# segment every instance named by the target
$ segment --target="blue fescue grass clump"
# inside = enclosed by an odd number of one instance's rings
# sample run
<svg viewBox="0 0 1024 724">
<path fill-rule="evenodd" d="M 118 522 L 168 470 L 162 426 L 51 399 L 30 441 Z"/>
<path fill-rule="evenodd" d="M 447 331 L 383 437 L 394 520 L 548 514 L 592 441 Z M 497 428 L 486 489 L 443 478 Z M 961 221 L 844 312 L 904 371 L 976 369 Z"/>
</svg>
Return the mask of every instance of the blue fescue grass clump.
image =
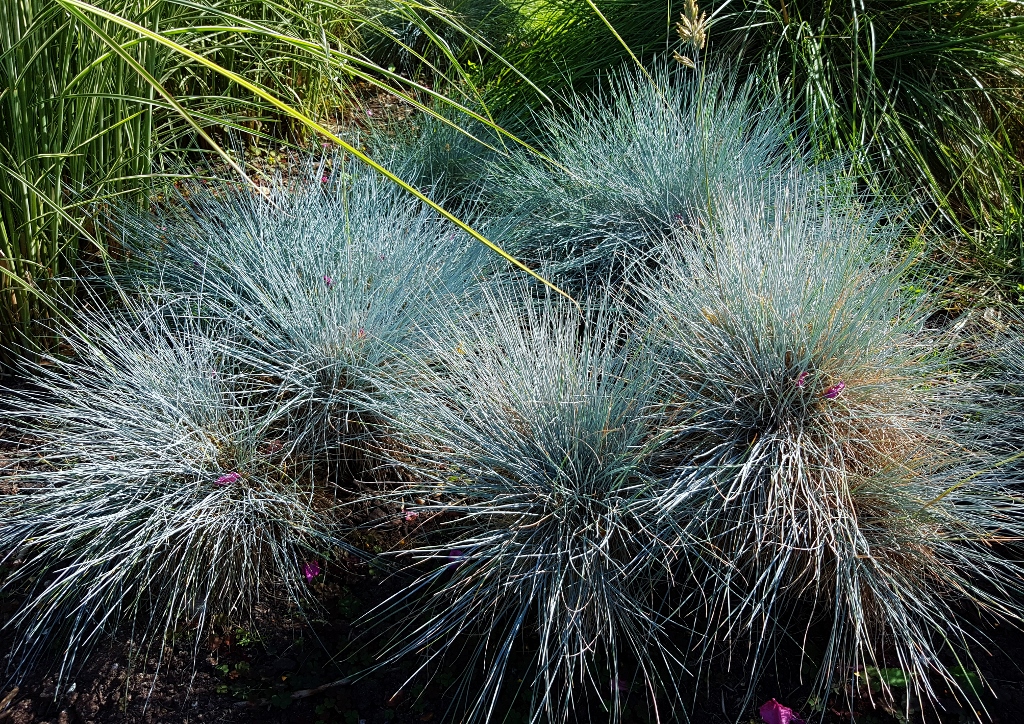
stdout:
<svg viewBox="0 0 1024 724">
<path fill-rule="evenodd" d="M 423 114 L 412 125 L 384 125 L 374 129 L 368 142 L 377 152 L 388 159 L 388 167 L 400 177 L 426 192 L 449 208 L 471 212 L 479 201 L 486 176 L 483 170 L 499 156 L 507 153 L 508 140 L 501 138 L 494 129 L 481 122 L 445 108 L 435 108 L 440 118 Z M 487 111 L 477 108 L 478 113 Z"/>
<path fill-rule="evenodd" d="M 930 304 L 911 281 L 912 261 L 899 260 L 900 221 L 818 174 L 791 172 L 771 181 L 718 189 L 717 213 L 681 230 L 664 247 L 657 274 L 640 273 L 638 283 L 678 420 L 674 441 L 680 463 L 664 504 L 678 511 L 674 531 L 707 544 L 691 583 L 699 593 L 690 615 L 704 626 L 702 655 L 737 644 L 747 651 L 743 666 L 755 679 L 782 638 L 822 644 L 816 658 L 815 692 L 824 695 L 834 686 L 856 688 L 854 676 L 882 668 L 903 669 L 917 698 L 936 699 L 938 681 L 958 692 L 954 656 L 966 657 L 973 633 L 961 612 L 968 607 L 1019 625 L 1021 566 L 992 547 L 992 543 L 1019 541 L 1024 533 L 1024 502 L 1000 471 L 999 431 L 992 423 L 990 391 L 961 372 L 954 335 L 925 326 Z"/>
<path fill-rule="evenodd" d="M 479 246 L 386 180 L 335 159 L 332 164 L 314 167 L 302 182 L 275 185 L 263 195 L 225 184 L 211 190 L 198 189 L 160 214 L 120 221 L 125 244 L 141 262 L 128 271 L 128 285 L 172 298 L 198 318 L 216 320 L 224 351 L 249 372 L 278 380 L 291 400 L 290 435 L 297 444 L 324 452 L 353 451 L 372 429 L 373 392 L 365 383 L 368 370 L 375 375 L 414 344 L 414 329 L 430 321 L 433 307 L 465 294 L 476 284 L 481 264 Z"/>
<path fill-rule="evenodd" d="M 973 334 L 972 347 L 975 351 L 975 372 L 984 372 L 984 380 L 993 388 L 995 403 L 990 408 L 998 434 L 994 442 L 1000 444 L 1006 456 L 1003 464 L 1009 474 L 1015 475 L 1024 484 L 1024 337 L 1021 333 L 1024 328 L 1024 316 L 1015 308 L 1002 309 L 988 308 L 983 314 L 965 319 L 962 326 Z"/>
<path fill-rule="evenodd" d="M 70 356 L 30 368 L 36 391 L 16 393 L 5 418 L 28 441 L 24 467 L 0 480 L 19 492 L 0 496 L 0 562 L 11 566 L 0 585 L 22 597 L 13 667 L 28 667 L 56 639 L 68 647 L 61 674 L 106 634 L 126 629 L 146 647 L 202 632 L 214 615 L 245 616 L 270 589 L 301 605 L 321 563 L 346 540 L 340 505 L 369 502 L 400 515 L 408 534 L 394 553 L 412 582 L 373 614 L 387 643 L 383 661 L 422 653 L 424 666 L 454 661 L 465 670 L 455 705 L 467 721 L 496 720 L 510 696 L 530 698 L 531 721 L 567 722 L 603 707 L 614 722 L 642 696 L 657 718 L 685 716 L 683 702 L 719 652 L 732 657 L 754 686 L 783 641 L 802 641 L 819 701 L 888 669 L 900 669 L 917 700 L 936 700 L 941 685 L 958 692 L 974 636 L 963 610 L 1020 624 L 1024 514 L 1016 438 L 1024 366 L 1017 342 L 1004 343 L 994 365 L 970 333 L 934 325 L 932 295 L 907 247 L 904 214 L 877 206 L 837 166 L 811 166 L 777 111 L 720 74 L 682 71 L 650 80 L 624 73 L 611 81 L 612 97 L 574 99 L 566 116 L 552 117 L 546 158 L 494 162 L 480 197 L 466 156 L 448 173 L 443 128 L 422 148 L 391 149 L 395 168 L 429 181 L 438 198 L 455 192 L 464 214 L 580 293 L 580 307 L 497 273 L 476 243 L 389 183 L 336 158 L 313 164 L 303 178 L 258 189 L 225 183 L 192 188 L 151 213 L 112 220 L 130 260 L 119 268 L 121 313 L 91 306 L 81 335 L 66 338 Z"/>
<path fill-rule="evenodd" d="M 390 606 L 408 618 L 397 626 L 394 655 L 427 650 L 435 658 L 459 652 L 468 673 L 462 685 L 469 720 L 493 720 L 499 697 L 517 686 L 530 693 L 532 717 L 563 722 L 595 702 L 607 702 L 616 721 L 627 690 L 641 693 L 673 687 L 677 669 L 653 587 L 667 573 L 669 555 L 656 538 L 660 404 L 655 370 L 640 348 L 621 343 L 622 319 L 601 307 L 586 320 L 571 306 L 546 299 L 536 304 L 525 289 L 488 290 L 482 308 L 446 315 L 424 336 L 424 356 L 409 359 L 389 417 L 396 432 L 393 465 L 412 481 L 395 494 L 407 503 L 407 521 L 448 520 L 401 557 L 419 563 L 420 576 Z M 512 661 L 514 651 L 530 640 L 536 647 L 526 664 Z"/>
<path fill-rule="evenodd" d="M 101 640 L 115 633 L 127 634 L 144 657 L 180 636 L 204 642 L 210 620 L 219 615 L 245 620 L 260 597 L 279 594 L 300 605 L 309 602 L 302 568 L 336 551 L 343 528 L 334 515 L 334 494 L 319 482 L 309 461 L 296 456 L 282 424 L 286 412 L 273 387 L 242 372 L 220 352 L 212 334 L 154 304 L 136 303 L 115 314 L 95 312 L 80 326 L 87 336 L 67 338 L 71 360 L 52 358 L 26 370 L 34 379 L 31 391 L 8 391 L 3 420 L 28 441 L 20 469 L 2 477 L 17 493 L 0 496 L 0 562 L 10 566 L 1 587 L 22 603 L 6 625 L 16 630 L 15 644 L 6 663 L 17 672 L 53 655 L 48 647 L 59 644 L 59 680 L 65 680 Z"/>
<path fill-rule="evenodd" d="M 738 85 L 728 74 L 683 70 L 659 70 L 654 82 L 636 71 L 622 71 L 611 77 L 603 94 L 570 96 L 565 111 L 543 116 L 541 125 L 546 129 L 545 152 L 550 160 L 519 152 L 509 161 L 497 163 L 487 190 L 496 198 L 491 212 L 506 218 L 508 251 L 532 262 L 548 264 L 555 277 L 582 289 L 591 281 L 603 283 L 616 276 L 630 254 L 651 248 L 663 235 L 691 221 L 696 213 L 714 209 L 715 189 L 753 178 L 765 178 L 793 157 L 791 130 L 775 107 L 761 108 L 753 85 Z"/>
</svg>

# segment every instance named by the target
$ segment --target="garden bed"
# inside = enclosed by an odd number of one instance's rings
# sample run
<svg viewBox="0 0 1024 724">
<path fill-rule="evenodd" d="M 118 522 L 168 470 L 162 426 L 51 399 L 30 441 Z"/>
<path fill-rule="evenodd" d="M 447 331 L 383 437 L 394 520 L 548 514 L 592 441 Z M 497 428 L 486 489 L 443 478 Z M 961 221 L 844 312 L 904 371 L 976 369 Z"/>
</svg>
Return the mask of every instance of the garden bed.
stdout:
<svg viewBox="0 0 1024 724">
<path fill-rule="evenodd" d="M 175 650 L 161 665 L 160 676 L 129 668 L 124 643 L 97 652 L 73 679 L 74 691 L 55 699 L 53 679 L 38 675 L 24 682 L 0 713 L 0 723 L 9 724 L 188 724 L 221 722 L 243 724 L 412 724 L 457 721 L 446 717 L 450 701 L 443 691 L 455 679 L 454 671 L 436 670 L 432 685 L 422 673 L 403 688 L 402 684 L 417 664 L 414 659 L 346 685 L 329 685 L 370 662 L 363 654 L 335 660 L 335 654 L 348 648 L 359 630 L 352 626 L 355 617 L 395 591 L 392 583 L 367 574 L 364 565 L 347 570 L 333 569 L 318 589 L 325 615 L 312 623 L 283 606 L 261 608 L 258 632 L 229 627 L 211 638 L 194 667 L 190 649 Z M 988 631 L 994 642 L 988 653 L 980 649 L 975 653 L 979 669 L 994 691 L 983 697 L 992 724 L 1013 724 L 1024 720 L 1024 674 L 1019 653 L 1024 650 L 1024 633 L 997 627 Z M 755 706 L 741 711 L 743 679 L 720 670 L 713 673 L 713 683 L 697 698 L 691 721 L 702 724 L 760 723 Z M 938 700 L 945 709 L 905 719 L 872 707 L 866 696 L 856 701 L 853 710 L 838 697 L 828 704 L 823 724 L 846 724 L 853 712 L 860 724 L 894 724 L 898 722 L 930 722 L 934 724 L 960 724 L 977 720 L 971 710 L 960 705 L 947 693 Z M 808 692 L 790 674 L 799 670 L 799 658 L 776 662 L 779 677 L 765 676 L 756 701 L 774 698 L 782 702 L 798 700 Z M 503 721 L 514 724 L 527 721 L 514 707 Z M 652 720 L 627 714 L 623 724 L 641 724 Z M 326 690 L 304 695 L 327 684 Z"/>
</svg>

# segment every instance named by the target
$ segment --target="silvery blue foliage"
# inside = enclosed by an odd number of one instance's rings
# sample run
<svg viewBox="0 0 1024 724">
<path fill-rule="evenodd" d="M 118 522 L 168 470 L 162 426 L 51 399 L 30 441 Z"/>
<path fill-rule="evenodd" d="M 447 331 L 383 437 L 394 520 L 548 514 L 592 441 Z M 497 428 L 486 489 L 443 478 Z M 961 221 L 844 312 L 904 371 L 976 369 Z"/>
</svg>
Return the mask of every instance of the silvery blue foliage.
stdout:
<svg viewBox="0 0 1024 724">
<path fill-rule="evenodd" d="M 705 628 L 701 657 L 724 645 L 743 644 L 748 657 L 741 665 L 755 678 L 782 636 L 804 640 L 812 626 L 827 622 L 815 686 L 819 694 L 879 667 L 906 671 L 914 695 L 935 700 L 938 682 L 960 691 L 946 647 L 965 657 L 974 633 L 958 609 L 972 605 L 1004 621 L 1020 622 L 1021 564 L 990 547 L 993 541 L 1019 541 L 1024 533 L 1024 501 L 999 471 L 998 431 L 992 424 L 990 388 L 962 374 L 956 334 L 926 326 L 930 297 L 907 284 L 913 259 L 899 250 L 901 226 L 894 217 L 821 174 L 793 170 L 768 181 L 716 188 L 716 208 L 667 240 L 656 262 L 634 276 L 679 424 L 673 442 L 680 462 L 663 504 L 676 515 L 664 536 L 707 541 L 702 566 L 689 565 L 698 603 L 690 612 Z"/>
<path fill-rule="evenodd" d="M 398 491 L 414 521 L 438 518 L 449 522 L 402 556 L 427 563 L 414 583 L 391 603 L 391 614 L 398 614 L 394 655 L 426 649 L 439 656 L 464 648 L 470 662 L 463 685 L 468 719 L 492 720 L 499 695 L 517 678 L 532 695 L 533 715 L 563 722 L 603 698 L 617 721 L 626 691 L 672 690 L 678 668 L 654 586 L 667 575 L 673 553 L 657 539 L 660 405 L 657 374 L 648 355 L 632 342 L 622 343 L 623 321 L 602 302 L 584 318 L 573 306 L 547 299 L 536 303 L 525 289 L 489 289 L 482 307 L 446 315 L 424 336 L 425 356 L 411 360 L 394 394 L 389 419 L 396 432 L 394 466 L 412 480 Z M 537 643 L 528 663 L 512 674 L 511 654 L 530 638 Z"/>
<path fill-rule="evenodd" d="M 322 449 L 335 449 L 339 439 L 348 446 L 368 431 L 374 405 L 373 390 L 365 384 L 366 373 L 379 374 L 394 358 L 410 351 L 416 328 L 430 323 L 434 308 L 470 293 L 479 280 L 482 247 L 387 180 L 336 160 L 313 170 L 312 178 L 297 185 L 276 184 L 263 195 L 224 185 L 212 191 L 199 189 L 160 215 L 129 220 L 122 227 L 126 246 L 142 261 L 130 271 L 129 285 L 178 299 L 197 317 L 217 323 L 224 352 L 249 371 L 279 380 L 292 398 L 291 436 L 296 442 Z"/>
<path fill-rule="evenodd" d="M 504 220 L 503 242 L 509 252 L 536 264 L 547 263 L 553 275 L 577 288 L 615 278 L 632 254 L 650 249 L 661 237 L 715 208 L 715 190 L 751 179 L 763 179 L 790 162 L 799 162 L 791 149 L 792 128 L 782 121 L 779 107 L 760 108 L 752 85 L 739 86 L 728 74 L 677 69 L 657 71 L 653 81 L 638 72 L 623 71 L 611 78 L 603 94 L 571 96 L 564 110 L 543 116 L 540 122 L 548 134 L 544 149 L 550 161 L 520 151 L 506 162 L 497 161 L 488 181 L 488 193 L 496 198 L 491 212 Z"/>
<path fill-rule="evenodd" d="M 501 137 L 492 129 L 480 122 L 444 108 L 438 108 L 439 118 L 423 113 L 417 118 L 414 127 L 379 128 L 370 140 L 371 145 L 387 158 L 387 167 L 404 180 L 425 191 L 448 208 L 469 211 L 480 201 L 487 170 L 495 158 L 504 153 L 512 141 Z"/>
<path fill-rule="evenodd" d="M 9 391 L 2 421 L 23 438 L 20 464 L 1 479 L 18 493 L 0 496 L 0 563 L 13 565 L 2 580 L 2 590 L 20 596 L 21 604 L 7 624 L 18 632 L 8 665 L 26 667 L 47 654 L 49 645 L 61 645 L 59 679 L 66 678 L 104 636 L 125 631 L 146 656 L 153 644 L 160 651 L 172 635 L 188 630 L 199 645 L 213 616 L 223 614 L 244 620 L 264 593 L 274 589 L 299 604 L 309 601 L 301 574 L 302 565 L 343 545 L 332 494 L 318 482 L 310 463 L 296 456 L 282 424 L 288 410 L 278 403 L 278 389 L 241 371 L 221 353 L 208 331 L 156 304 L 141 301 L 114 312 L 92 312 L 80 325 L 86 337 L 68 336 L 73 359 L 49 359 L 28 369 L 34 382 L 30 391 Z"/>
</svg>

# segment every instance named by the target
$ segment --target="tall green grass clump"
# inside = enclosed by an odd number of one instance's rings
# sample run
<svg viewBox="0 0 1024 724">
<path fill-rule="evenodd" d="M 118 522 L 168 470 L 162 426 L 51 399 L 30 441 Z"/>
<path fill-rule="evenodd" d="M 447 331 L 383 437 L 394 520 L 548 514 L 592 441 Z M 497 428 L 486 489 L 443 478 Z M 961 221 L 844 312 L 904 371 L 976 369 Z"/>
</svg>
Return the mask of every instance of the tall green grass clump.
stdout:
<svg viewBox="0 0 1024 724">
<path fill-rule="evenodd" d="M 1019 70 L 1024 64 L 1024 16 L 1018 3 L 1001 0 L 932 0 L 910 3 L 889 0 L 867 4 L 790 1 L 783 3 L 750 0 L 707 4 L 714 18 L 711 28 L 711 53 L 748 60 L 812 124 L 825 148 L 853 154 L 860 174 L 880 188 L 878 179 L 902 178 L 908 190 L 922 190 L 930 208 L 944 217 L 945 227 L 980 242 L 980 250 L 997 253 L 1019 271 L 1019 236 L 1022 121 L 1024 83 Z"/>
<path fill-rule="evenodd" d="M 39 329 L 36 322 L 50 316 L 44 297 L 60 295 L 70 284 L 67 278 L 82 244 L 90 245 L 79 205 L 88 187 L 98 195 L 125 193 L 137 190 L 159 146 L 153 118 L 153 99 L 145 83 L 115 58 L 104 58 L 105 45 L 68 18 L 57 3 L 20 0 L 0 5 L 0 363 L 11 363 L 18 346 L 33 347 Z M 136 49 L 139 62 L 155 75 L 163 75 L 167 60 L 149 48 Z M 121 11 L 135 18 L 133 3 L 124 3 Z M 94 246 L 82 251 L 96 253 Z"/>
<path fill-rule="evenodd" d="M 739 665 L 755 680 L 787 637 L 802 643 L 816 696 L 826 696 L 832 687 L 855 689 L 856 676 L 871 678 L 881 669 L 901 669 L 917 699 L 935 701 L 941 685 L 966 696 L 954 672 L 971 661 L 968 646 L 976 635 L 966 611 L 977 610 L 997 620 L 1020 624 L 1021 567 L 1015 547 L 1021 538 L 1024 502 L 1001 466 L 1000 431 L 992 419 L 1006 418 L 1009 408 L 963 368 L 956 334 L 927 325 L 932 299 L 915 274 L 914 262 L 900 254 L 901 221 L 823 175 L 793 172 L 767 182 L 718 189 L 717 212 L 679 230 L 660 256 L 660 272 L 637 275 L 639 294 L 647 307 L 678 424 L 673 442 L 680 460 L 664 505 L 678 516 L 670 529 L 685 539 L 706 541 L 701 565 L 689 564 L 699 604 L 686 611 L 704 633 L 697 657 L 725 648 L 740 651 Z"/>
<path fill-rule="evenodd" d="M 269 130 L 283 130 L 271 106 L 212 69 L 193 62 L 181 53 L 141 36 L 133 25 L 149 30 L 277 94 L 301 109 L 323 108 L 326 95 L 335 95 L 329 63 L 286 40 L 298 38 L 321 40 L 325 29 L 339 39 L 351 34 L 355 11 L 336 6 L 313 13 L 310 4 L 290 1 L 281 6 L 238 0 L 225 0 L 193 6 L 164 0 L 149 4 L 128 0 L 105 0 L 85 10 L 55 1 L 13 0 L 0 7 L 0 302 L 0 363 L 9 364 L 23 351 L 39 352 L 47 346 L 45 319 L 68 313 L 82 254 L 90 261 L 106 256 L 108 239 L 96 232 L 96 214 L 111 202 L 143 204 L 160 180 L 182 168 L 182 156 L 205 155 L 218 146 L 207 129 L 234 129 L 265 137 Z"/>
<path fill-rule="evenodd" d="M 36 663 L 53 667 L 61 682 L 74 673 L 99 643 L 119 634 L 130 640 L 141 659 L 192 639 L 196 648 L 205 642 L 210 623 L 220 616 L 245 621 L 259 600 L 281 597 L 300 605 L 308 604 L 307 580 L 343 543 L 333 487 L 324 484 L 309 458 L 296 453 L 285 423 L 287 408 L 274 386 L 245 372 L 219 351 L 213 330 L 201 330 L 187 318 L 175 318 L 157 305 L 143 301 L 109 313 L 93 312 L 80 327 L 88 337 L 66 336 L 73 359 L 50 358 L 26 368 L 34 383 L 27 391 L 5 391 L 4 423 L 21 436 L 19 464 L 0 478 L 10 491 L 0 497 L 0 548 L 5 571 L 0 590 L 21 603 L 5 626 L 14 631 L 7 672 L 18 678 Z"/>
<path fill-rule="evenodd" d="M 677 666 L 654 587 L 668 573 L 668 554 L 656 536 L 660 408 L 655 369 L 634 343 L 619 344 L 624 322 L 605 307 L 592 310 L 586 322 L 572 306 L 547 299 L 535 304 L 527 289 L 488 290 L 481 307 L 446 315 L 427 333 L 422 354 L 409 358 L 389 416 L 396 431 L 394 467 L 410 482 L 396 493 L 406 506 L 406 520 L 423 527 L 422 541 L 403 554 L 417 578 L 385 608 L 396 619 L 392 655 L 428 651 L 428 661 L 445 659 L 465 672 L 456 698 L 467 721 L 500 720 L 504 703 L 517 694 L 529 700 L 531 720 L 566 721 L 604 703 L 617 721 L 630 688 L 643 700 L 650 691 L 673 690 Z"/>
<path fill-rule="evenodd" d="M 521 17 L 517 9 L 502 0 L 434 0 L 429 3 L 393 3 L 389 9 L 378 4 L 379 15 L 374 19 L 373 27 L 364 40 L 364 51 L 367 58 L 408 78 L 440 80 L 444 82 L 474 77 L 466 71 L 478 70 L 485 59 L 515 75 L 514 70 L 500 60 L 504 43 L 518 25 Z M 472 89 L 452 87 L 456 96 L 471 97 Z"/>
<path fill-rule="evenodd" d="M 537 263 L 549 264 L 551 275 L 571 281 L 577 287 L 614 280 L 633 254 L 651 249 L 663 235 L 691 221 L 696 213 L 714 212 L 715 188 L 740 182 L 749 177 L 764 178 L 793 158 L 791 131 L 775 108 L 762 109 L 753 85 L 737 85 L 727 74 L 679 70 L 659 72 L 653 80 L 635 71 L 622 71 L 598 96 L 574 95 L 566 112 L 543 116 L 546 133 L 545 151 L 555 163 L 521 154 L 506 163 L 498 163 L 489 180 L 495 200 L 491 209 L 508 227 L 502 238 L 510 253 Z"/>
<path fill-rule="evenodd" d="M 477 23 L 478 32 L 492 52 L 480 52 L 483 63 L 469 68 L 473 81 L 482 89 L 489 108 L 500 114 L 516 114 L 560 104 L 562 99 L 576 92 L 585 93 L 598 86 L 608 73 L 638 58 L 648 64 L 653 57 L 665 53 L 675 39 L 674 16 L 678 11 L 674 3 L 627 0 L 524 0 L 513 2 L 503 0 L 502 4 L 513 13 L 490 13 L 487 18 L 501 18 L 501 23 Z M 492 4 L 490 0 L 471 0 L 458 5 L 483 9 Z M 499 56 L 505 63 L 493 62 L 494 55 Z"/>
<path fill-rule="evenodd" d="M 277 183 L 263 194 L 228 183 L 194 191 L 150 215 L 117 217 L 114 221 L 134 259 L 124 272 L 125 284 L 183 305 L 193 317 L 214 322 L 225 353 L 246 371 L 275 380 L 291 400 L 290 435 L 297 445 L 331 456 L 363 455 L 372 436 L 376 392 L 371 380 L 414 347 L 418 327 L 430 324 L 435 308 L 470 293 L 481 267 L 481 249 L 453 226 L 387 180 L 336 158 L 312 165 L 293 181 Z"/>
</svg>

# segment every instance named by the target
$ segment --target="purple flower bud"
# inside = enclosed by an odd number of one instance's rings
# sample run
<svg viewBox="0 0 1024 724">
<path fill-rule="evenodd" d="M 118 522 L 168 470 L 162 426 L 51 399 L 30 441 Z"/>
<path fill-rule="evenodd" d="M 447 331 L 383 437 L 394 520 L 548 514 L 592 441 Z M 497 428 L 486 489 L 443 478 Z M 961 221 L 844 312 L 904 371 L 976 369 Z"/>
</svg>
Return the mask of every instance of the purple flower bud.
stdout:
<svg viewBox="0 0 1024 724">
<path fill-rule="evenodd" d="M 332 277 L 328 275 L 324 275 L 323 278 L 325 282 L 328 287 L 332 287 L 333 281 Z"/>
<path fill-rule="evenodd" d="M 217 485 L 226 486 L 234 483 L 242 479 L 241 473 L 235 472 L 230 472 L 218 477 L 216 483 Z"/>
<path fill-rule="evenodd" d="M 308 582 L 310 582 L 321 573 L 321 570 L 318 561 L 310 561 L 303 564 L 302 568 L 302 572 Z"/>
<path fill-rule="evenodd" d="M 368 336 L 365 330 L 366 329 L 360 328 L 357 333 L 357 338 L 361 340 L 365 339 Z"/>
<path fill-rule="evenodd" d="M 448 561 L 447 568 L 450 570 L 457 568 L 465 552 L 460 549 L 451 549 L 448 554 Z"/>
<path fill-rule="evenodd" d="M 804 371 L 799 374 L 795 382 L 796 386 L 800 388 L 804 387 L 806 383 L 806 380 L 809 375 L 808 371 Z"/>
<path fill-rule="evenodd" d="M 779 703 L 773 698 L 762 705 L 759 709 L 759 713 L 763 721 L 767 724 L 805 724 L 803 720 L 790 708 Z"/>
<path fill-rule="evenodd" d="M 836 384 L 828 388 L 822 395 L 827 399 L 836 399 L 845 388 L 846 387 L 845 382 L 841 381 Z"/>
</svg>

